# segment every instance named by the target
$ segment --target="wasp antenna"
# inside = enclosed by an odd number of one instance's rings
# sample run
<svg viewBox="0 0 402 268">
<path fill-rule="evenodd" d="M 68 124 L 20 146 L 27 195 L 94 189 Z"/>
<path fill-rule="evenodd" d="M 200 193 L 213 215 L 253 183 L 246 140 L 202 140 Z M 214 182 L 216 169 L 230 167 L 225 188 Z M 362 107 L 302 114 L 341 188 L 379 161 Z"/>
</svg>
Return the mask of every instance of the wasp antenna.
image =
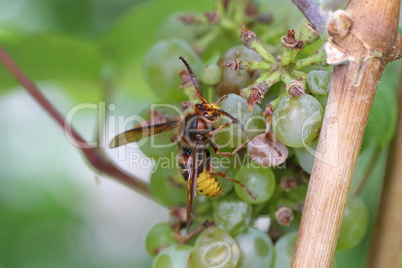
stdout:
<svg viewBox="0 0 402 268">
<path fill-rule="evenodd" d="M 236 118 L 230 114 L 224 111 L 219 109 L 218 112 L 223 115 L 231 119 L 233 123 L 237 123 L 240 127 L 241 128 L 246 139 L 246 141 L 248 136 L 244 126 L 240 121 L 240 120 Z"/>
<path fill-rule="evenodd" d="M 196 78 L 191 68 L 188 63 L 184 58 L 180 56 L 179 59 L 183 62 L 187 69 L 189 73 L 192 80 L 194 86 L 197 92 L 197 94 L 199 97 L 204 103 L 208 103 L 208 102 L 203 96 L 201 92 Z"/>
</svg>

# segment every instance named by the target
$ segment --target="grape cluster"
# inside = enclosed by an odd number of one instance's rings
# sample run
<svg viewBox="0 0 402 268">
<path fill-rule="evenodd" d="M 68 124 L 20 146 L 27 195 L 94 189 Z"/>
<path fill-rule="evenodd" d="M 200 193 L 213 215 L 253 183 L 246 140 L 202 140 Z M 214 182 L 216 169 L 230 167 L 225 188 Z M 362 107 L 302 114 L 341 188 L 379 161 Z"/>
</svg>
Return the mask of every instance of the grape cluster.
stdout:
<svg viewBox="0 0 402 268">
<path fill-rule="evenodd" d="M 226 96 L 219 108 L 240 120 L 247 132 L 246 138 L 238 123 L 223 129 L 213 139 L 222 152 L 231 152 L 238 148 L 236 156 L 214 156 L 213 171 L 224 173 L 235 180 L 218 177 L 224 195 L 211 198 L 199 195 L 195 198 L 190 239 L 185 238 L 184 231 L 186 194 L 187 188 L 178 168 L 157 166 L 151 177 L 151 192 L 160 203 L 172 209 L 170 221 L 153 226 L 146 237 L 146 248 L 149 254 L 154 257 L 153 267 L 275 267 L 289 267 L 293 252 L 309 177 L 314 161 L 330 84 L 331 73 L 325 62 L 318 35 L 311 25 L 305 24 L 297 34 L 291 29 L 274 45 L 258 38 L 257 34 L 244 27 L 241 36 L 244 45 L 238 46 L 239 41 L 232 37 L 234 28 L 240 33 L 239 25 L 253 25 L 259 21 L 260 15 L 246 13 L 243 6 L 235 7 L 235 1 L 217 1 L 216 13 L 175 15 L 169 18 L 160 33 L 161 40 L 151 47 L 145 61 L 145 75 L 150 86 L 160 97 L 183 110 L 191 109 L 191 103 L 198 101 L 193 86 L 184 73 L 177 75 L 185 68 L 178 59 L 180 55 L 187 59 L 198 77 L 205 96 L 211 101 Z M 368 223 L 367 209 L 359 197 L 351 197 L 347 206 L 339 240 L 337 250 L 347 250 L 357 245 L 365 234 Z M 155 160 L 177 154 L 177 146 L 155 150 L 147 143 L 140 149 L 147 155 Z M 160 144 L 169 143 L 173 132 L 156 138 Z M 266 48 L 276 46 L 277 56 L 273 56 Z M 222 125 L 228 121 L 223 117 L 216 125 Z M 178 32 L 168 29 L 176 26 L 183 30 Z M 187 29 L 196 29 L 197 35 Z M 235 11 L 242 15 L 233 16 Z"/>
</svg>

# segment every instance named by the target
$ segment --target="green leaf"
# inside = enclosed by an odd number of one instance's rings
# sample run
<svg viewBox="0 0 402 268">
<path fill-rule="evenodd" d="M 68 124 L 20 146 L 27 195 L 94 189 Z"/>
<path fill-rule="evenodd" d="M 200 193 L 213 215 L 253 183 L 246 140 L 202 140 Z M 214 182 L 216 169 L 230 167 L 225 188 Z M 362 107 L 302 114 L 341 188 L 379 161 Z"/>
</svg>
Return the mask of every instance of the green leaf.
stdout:
<svg viewBox="0 0 402 268">
<path fill-rule="evenodd" d="M 364 148 L 367 142 L 376 142 L 380 147 L 384 147 L 389 144 L 395 132 L 397 120 L 397 108 L 398 110 L 396 92 L 398 81 L 398 63 L 393 63 L 387 67 L 382 76 L 372 106 L 365 135 Z"/>
</svg>

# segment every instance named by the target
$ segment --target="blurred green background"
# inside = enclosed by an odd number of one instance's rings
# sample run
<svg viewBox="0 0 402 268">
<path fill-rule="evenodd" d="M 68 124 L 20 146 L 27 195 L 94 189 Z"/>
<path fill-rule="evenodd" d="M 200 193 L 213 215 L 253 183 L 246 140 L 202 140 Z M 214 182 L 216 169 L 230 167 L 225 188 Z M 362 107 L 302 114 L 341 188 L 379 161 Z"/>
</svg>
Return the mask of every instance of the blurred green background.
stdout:
<svg viewBox="0 0 402 268">
<path fill-rule="evenodd" d="M 77 149 L 69 143 L 63 131 L 14 80 L 0 64 L 0 131 L 0 267 L 12 268 L 33 267 L 151 267 L 151 260 L 143 248 L 146 231 L 156 222 L 168 220 L 168 211 L 139 194 L 93 171 L 87 164 Z M 136 115 L 149 104 L 159 100 L 148 88 L 143 78 L 142 67 L 145 53 L 157 38 L 159 26 L 173 10 L 212 9 L 211 1 L 189 3 L 184 1 L 102 0 L 0 0 L 0 44 L 14 59 L 21 68 L 31 77 L 60 112 L 65 115 L 78 104 L 99 104 L 107 98 L 117 107 L 112 115 Z M 98 129 L 99 109 L 84 109 L 75 114 L 72 123 L 87 140 L 93 141 Z M 147 180 L 151 170 L 132 170 L 127 161 L 118 161 L 118 166 Z M 108 152 L 112 158 L 117 159 L 117 151 Z"/>
<path fill-rule="evenodd" d="M 0 267 L 10 268 L 37 267 L 150 267 L 151 261 L 144 248 L 144 238 L 148 229 L 157 222 L 168 220 L 168 211 L 137 193 L 95 172 L 88 166 L 79 152 L 67 139 L 63 131 L 14 80 L 0 64 L 0 150 Z M 147 51 L 162 34 L 159 29 L 168 16 L 175 11 L 210 11 L 213 6 L 212 0 L 191 2 L 182 0 L 157 1 L 133 0 L 0 0 L 0 44 L 15 60 L 19 65 L 40 87 L 42 91 L 64 115 L 79 104 L 95 104 L 97 108 L 80 110 L 73 118 L 73 124 L 87 140 L 93 141 L 98 133 L 102 113 L 98 108 L 106 99 L 115 105 L 116 109 L 107 115 L 128 115 L 138 114 L 151 103 L 162 101 L 149 89 L 143 76 L 143 60 Z M 371 225 L 374 219 L 386 160 L 387 146 L 395 128 L 396 108 L 394 100 L 398 69 L 395 63 L 383 77 L 374 105 L 375 114 L 370 117 L 368 132 L 356 173 L 357 178 L 372 164 L 373 157 L 377 158 L 367 186 L 362 190 L 362 195 L 370 211 Z M 337 254 L 338 267 L 364 267 L 370 237 L 369 233 L 363 242 L 353 250 Z M 147 180 L 151 170 L 132 170 L 127 161 L 116 161 L 120 167 Z M 106 144 L 113 132 L 108 129 L 101 144 Z M 107 150 L 110 157 L 117 160 L 118 152 Z"/>
</svg>

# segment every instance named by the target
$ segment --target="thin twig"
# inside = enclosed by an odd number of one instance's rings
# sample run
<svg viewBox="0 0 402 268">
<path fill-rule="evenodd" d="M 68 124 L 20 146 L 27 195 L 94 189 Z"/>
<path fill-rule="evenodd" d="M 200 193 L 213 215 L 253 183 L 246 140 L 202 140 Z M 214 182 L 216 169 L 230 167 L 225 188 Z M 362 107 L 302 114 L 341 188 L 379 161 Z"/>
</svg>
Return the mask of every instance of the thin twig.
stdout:
<svg viewBox="0 0 402 268">
<path fill-rule="evenodd" d="M 314 26 L 320 35 L 321 35 L 325 32 L 326 28 L 328 13 L 324 10 L 319 7 L 314 1 L 310 0 L 292 0 L 292 1 L 299 9 L 304 15 L 309 22 Z"/>
<path fill-rule="evenodd" d="M 38 88 L 25 74 L 16 64 L 10 56 L 0 47 L 0 60 L 21 85 L 25 88 L 44 110 L 64 129 L 67 134 L 68 132 L 76 142 L 80 144 L 87 144 L 84 138 L 70 125 L 64 119 L 64 118 L 45 97 Z M 121 183 L 126 185 L 130 188 L 139 192 L 147 197 L 151 197 L 148 184 L 124 172 L 117 167 L 106 157 L 104 153 L 99 147 L 91 148 L 85 148 L 83 146 L 79 147 L 88 162 L 99 172 L 108 175 Z"/>
<path fill-rule="evenodd" d="M 390 147 L 389 155 L 381 198 L 376 225 L 374 229 L 373 238 L 371 244 L 369 268 L 397 267 L 401 252 L 402 248 L 402 213 L 402 167 L 400 163 L 402 156 L 402 79 L 400 79 L 399 86 L 399 109 L 398 124 L 395 135 Z"/>
<path fill-rule="evenodd" d="M 356 180 L 358 184 L 353 193 L 353 195 L 358 196 L 359 196 L 365 185 L 370 175 L 373 171 L 376 166 L 377 161 L 379 158 L 381 154 L 381 148 L 377 146 L 370 156 L 368 163 L 367 163 L 363 172 Z"/>
</svg>

